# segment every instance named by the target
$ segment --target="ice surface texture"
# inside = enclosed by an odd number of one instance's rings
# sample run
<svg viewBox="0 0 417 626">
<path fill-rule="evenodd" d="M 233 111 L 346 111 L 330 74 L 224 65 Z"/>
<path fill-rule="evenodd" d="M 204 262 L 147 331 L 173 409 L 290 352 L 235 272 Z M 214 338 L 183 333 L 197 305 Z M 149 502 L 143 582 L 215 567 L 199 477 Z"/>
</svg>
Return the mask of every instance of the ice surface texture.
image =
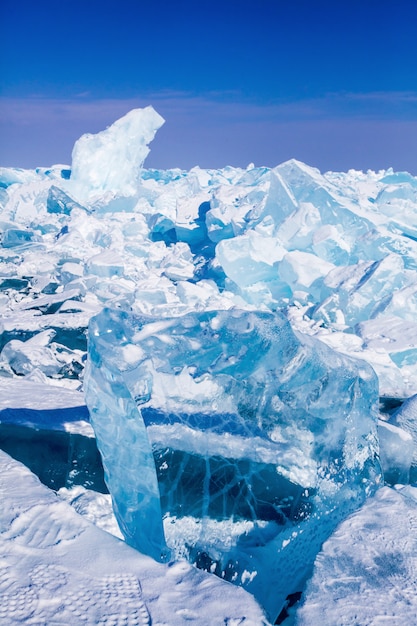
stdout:
<svg viewBox="0 0 417 626">
<path fill-rule="evenodd" d="M 393 418 L 396 424 L 402 429 L 406 431 L 412 440 L 412 465 L 417 472 L 417 395 L 414 395 L 406 400 L 398 410 L 394 412 Z"/>
<path fill-rule="evenodd" d="M 415 487 L 406 486 L 397 491 L 386 487 L 379 490 L 375 496 L 367 501 L 362 508 L 342 523 L 323 547 L 316 560 L 313 577 L 307 584 L 304 604 L 297 612 L 295 623 L 299 626 L 344 626 L 372 624 L 388 624 L 398 626 L 416 623 L 417 609 L 417 572 L 415 555 L 417 547 L 417 491 Z"/>
<path fill-rule="evenodd" d="M 129 544 L 156 558 L 183 557 L 251 591 L 274 619 L 288 594 L 297 590 L 307 574 L 317 550 L 339 520 L 362 503 L 365 495 L 372 492 L 379 479 L 375 415 L 377 379 L 369 365 L 337 354 L 317 340 L 294 333 L 286 319 L 277 313 L 234 310 L 193 313 L 173 318 L 139 316 L 115 309 L 106 309 L 90 321 L 89 360 L 85 390 L 118 521 Z"/>
</svg>

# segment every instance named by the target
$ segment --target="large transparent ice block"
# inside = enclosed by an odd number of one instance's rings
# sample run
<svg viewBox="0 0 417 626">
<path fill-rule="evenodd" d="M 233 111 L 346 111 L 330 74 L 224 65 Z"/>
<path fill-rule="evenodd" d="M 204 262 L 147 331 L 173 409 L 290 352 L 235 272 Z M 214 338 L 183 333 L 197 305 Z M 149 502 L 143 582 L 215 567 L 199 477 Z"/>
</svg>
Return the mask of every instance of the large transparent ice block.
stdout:
<svg viewBox="0 0 417 626">
<path fill-rule="evenodd" d="M 318 341 L 294 333 L 284 317 L 276 313 L 232 310 L 191 313 L 177 318 L 153 318 L 108 308 L 90 321 L 89 360 L 84 388 L 117 517 L 128 542 L 155 558 L 185 558 L 210 571 L 253 592 L 274 620 L 288 595 L 299 589 L 323 540 L 331 533 L 335 525 L 370 494 L 379 478 L 375 428 L 375 405 L 378 397 L 376 377 L 369 366 L 336 353 Z"/>
</svg>

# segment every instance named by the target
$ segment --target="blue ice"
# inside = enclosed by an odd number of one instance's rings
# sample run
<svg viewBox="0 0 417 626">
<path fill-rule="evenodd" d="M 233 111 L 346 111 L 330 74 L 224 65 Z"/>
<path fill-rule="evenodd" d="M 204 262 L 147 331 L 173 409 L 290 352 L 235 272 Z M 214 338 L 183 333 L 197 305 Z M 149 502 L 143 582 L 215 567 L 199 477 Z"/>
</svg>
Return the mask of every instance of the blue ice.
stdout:
<svg viewBox="0 0 417 626">
<path fill-rule="evenodd" d="M 372 493 L 381 475 L 377 455 L 376 423 L 377 379 L 369 365 L 338 354 L 317 340 L 294 333 L 285 317 L 277 313 L 234 310 L 193 313 L 173 318 L 156 318 L 136 315 L 120 309 L 106 309 L 89 322 L 89 361 L 85 382 L 86 397 L 105 468 L 106 478 L 120 526 L 129 544 L 157 559 L 184 558 L 252 592 L 274 620 L 288 595 L 300 588 L 322 543 L 341 519 L 361 504 L 367 494 Z"/>
</svg>

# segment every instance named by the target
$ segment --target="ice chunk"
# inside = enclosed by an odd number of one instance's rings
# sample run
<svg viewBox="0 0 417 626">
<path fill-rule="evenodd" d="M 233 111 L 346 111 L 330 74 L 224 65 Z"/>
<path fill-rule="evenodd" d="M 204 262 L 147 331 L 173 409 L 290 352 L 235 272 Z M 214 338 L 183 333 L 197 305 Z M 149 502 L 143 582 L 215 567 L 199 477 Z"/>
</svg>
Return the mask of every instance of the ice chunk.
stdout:
<svg viewBox="0 0 417 626">
<path fill-rule="evenodd" d="M 404 269 L 403 262 L 400 256 L 391 254 L 376 262 L 372 265 L 366 275 L 349 295 L 346 310 L 348 318 L 352 321 L 352 325 L 357 322 L 371 317 L 375 314 L 375 310 L 380 302 L 396 289 L 401 288 L 404 284 Z"/>
<path fill-rule="evenodd" d="M 380 306 L 378 306 L 377 311 L 379 313 L 390 316 L 396 316 L 408 321 L 415 321 L 417 318 L 417 281 L 414 279 L 411 284 L 409 284 L 402 288 L 394 291 L 382 301 Z"/>
<path fill-rule="evenodd" d="M 279 264 L 279 276 L 290 285 L 293 291 L 299 290 L 303 290 L 310 294 L 314 300 L 318 297 L 324 277 L 334 268 L 334 265 L 307 252 L 297 251 L 290 251 L 285 255 L 283 259 Z"/>
<path fill-rule="evenodd" d="M 5 248 L 11 248 L 31 245 L 32 244 L 41 241 L 39 237 L 33 231 L 29 229 L 24 229 L 10 228 L 5 230 L 2 237 L 2 246 Z"/>
<path fill-rule="evenodd" d="M 367 365 L 339 355 L 316 340 L 293 333 L 288 322 L 278 314 L 234 310 L 193 313 L 173 319 L 136 316 L 121 310 L 106 309 L 90 322 L 89 364 L 85 382 L 86 397 L 114 502 L 116 515 L 128 542 L 158 559 L 170 554 L 185 558 L 253 592 L 274 620 L 289 592 L 297 591 L 321 543 L 330 533 L 337 522 L 362 502 L 378 480 L 380 468 L 376 459 L 375 403 L 378 392 L 375 375 Z"/>
<path fill-rule="evenodd" d="M 413 457 L 413 439 L 409 432 L 390 423 L 379 420 L 378 425 L 378 432 L 380 447 L 380 458 L 385 481 L 392 485 L 399 483 L 405 484 L 409 481 L 410 469 Z"/>
<path fill-rule="evenodd" d="M 406 400 L 393 415 L 394 422 L 412 436 L 413 446 L 412 465 L 417 468 L 417 395 L 414 395 Z"/>
<path fill-rule="evenodd" d="M 402 258 L 398 255 L 391 254 L 378 261 L 373 262 L 363 261 L 353 266 L 336 267 L 325 277 L 321 291 L 322 302 L 316 309 L 313 316 L 317 319 L 322 316 L 328 319 L 335 316 L 335 310 L 340 309 L 347 324 L 352 327 L 359 323 L 377 315 L 389 301 L 391 294 L 404 286 L 406 279 Z"/>
<path fill-rule="evenodd" d="M 124 271 L 124 265 L 123 260 L 117 252 L 111 250 L 107 250 L 90 258 L 87 264 L 88 271 L 92 274 L 102 277 L 122 276 Z"/>
<path fill-rule="evenodd" d="M 114 192 L 124 196 L 130 196 L 135 194 L 140 170 L 145 159 L 149 152 L 148 144 L 152 141 L 156 132 L 164 122 L 163 118 L 150 106 L 143 109 L 134 109 L 118 120 L 106 129 L 96 134 L 84 134 L 74 145 L 72 156 L 71 184 L 70 188 L 74 188 L 79 198 L 102 195 L 106 192 Z"/>
<path fill-rule="evenodd" d="M 62 190 L 59 187 L 52 185 L 49 190 L 46 206 L 48 212 L 53 213 L 69 215 L 74 208 L 80 209 L 84 209 L 81 205 L 77 203 L 69 196 Z"/>
<path fill-rule="evenodd" d="M 222 240 L 241 234 L 250 227 L 256 225 L 264 214 L 265 203 L 267 196 L 267 180 L 270 176 L 262 171 L 258 185 L 254 185 L 254 179 L 246 180 L 244 176 L 237 184 L 223 184 L 214 189 L 209 210 L 206 216 L 206 223 L 209 237 L 212 242 L 217 243 Z"/>
<path fill-rule="evenodd" d="M 13 184 L 20 183 L 20 184 L 33 181 L 37 179 L 36 173 L 32 170 L 27 170 L 19 168 L 12 168 L 0 167 L 0 187 L 6 188 Z"/>
<path fill-rule="evenodd" d="M 387 353 L 392 363 L 391 371 L 394 381 L 396 368 L 403 369 L 403 379 L 402 383 L 389 384 L 384 380 L 385 395 L 391 395 L 404 398 L 414 394 L 416 389 L 417 363 L 417 326 L 415 321 L 406 321 L 399 317 L 387 315 L 381 315 L 376 318 L 361 322 L 356 329 L 357 334 L 362 338 L 367 348 L 375 353 Z M 376 362 L 375 368 L 379 367 Z"/>
<path fill-rule="evenodd" d="M 279 165 L 275 170 L 285 181 L 288 188 L 293 195 L 297 203 L 306 202 L 311 203 L 319 209 L 321 219 L 323 224 L 330 224 L 342 226 L 347 241 L 353 243 L 369 233 L 372 228 L 370 221 L 355 211 L 356 207 L 351 201 L 338 192 L 337 188 L 326 180 L 317 169 L 309 166 L 299 161 L 293 159 Z"/>
<path fill-rule="evenodd" d="M 74 351 L 56 342 L 50 340 L 56 336 L 56 330 L 45 330 L 24 341 L 13 339 L 5 344 L 1 353 L 1 360 L 7 363 L 15 374 L 20 375 L 26 375 L 38 369 L 47 376 L 54 377 L 72 377 L 73 369 L 80 371 L 82 367 L 80 362 L 82 357 L 78 351 Z"/>
<path fill-rule="evenodd" d="M 48 194 L 52 181 L 36 176 L 27 180 L 21 184 L 14 184 L 7 189 L 7 194 L 8 198 L 2 211 L 2 219 L 10 219 L 20 224 L 20 227 L 43 223 L 46 212 L 46 202 Z"/>
<path fill-rule="evenodd" d="M 396 172 L 394 173 L 392 169 L 386 171 L 386 173 L 380 180 L 380 182 L 385 183 L 390 185 L 395 184 L 407 183 L 416 188 L 417 188 L 417 178 L 413 176 L 409 173 L 404 171 L 402 172 Z"/>
<path fill-rule="evenodd" d="M 396 179 L 397 184 L 389 184 L 381 190 L 376 200 L 381 211 L 386 215 L 390 217 L 395 217 L 394 223 L 401 223 L 403 220 L 405 225 L 417 227 L 417 213 L 415 209 L 417 201 L 417 180 L 409 175 L 408 181 Z M 386 177 L 384 182 L 389 182 Z M 395 174 L 391 179 L 395 178 Z"/>
<path fill-rule="evenodd" d="M 54 331 L 44 331 L 26 341 L 14 340 L 9 341 L 4 347 L 1 354 L 2 359 L 6 360 L 16 374 L 24 375 L 41 366 L 46 375 L 53 375 L 58 373 L 62 366 L 48 345 L 51 339 L 55 335 Z"/>
<path fill-rule="evenodd" d="M 59 275 L 60 283 L 65 285 L 70 282 L 83 276 L 84 269 L 82 263 L 66 262 L 61 265 Z"/>
<path fill-rule="evenodd" d="M 351 250 L 346 240 L 342 228 L 333 225 L 327 224 L 315 230 L 313 237 L 312 250 L 317 256 L 336 265 L 347 265 L 349 262 Z"/>
<path fill-rule="evenodd" d="M 297 210 L 297 202 L 291 190 L 286 183 L 280 172 L 279 166 L 270 172 L 270 184 L 268 192 L 268 195 L 265 206 L 265 214 L 268 214 L 272 216 L 276 225 L 278 225 L 288 216 Z"/>
<path fill-rule="evenodd" d="M 216 256 L 227 276 L 233 280 L 240 287 L 245 287 L 259 281 L 269 281 L 277 278 L 277 262 L 283 258 L 285 252 L 278 242 L 272 238 L 264 237 L 255 231 L 249 231 L 248 233 L 231 239 L 222 240 L 216 247 Z"/>
<path fill-rule="evenodd" d="M 30 299 L 26 302 L 22 302 L 18 307 L 19 310 L 24 310 L 35 309 L 45 314 L 54 314 L 66 300 L 73 299 L 80 299 L 81 294 L 79 289 L 69 289 L 61 292 L 42 296 L 36 298 Z"/>
<path fill-rule="evenodd" d="M 319 210 L 311 203 L 300 203 L 299 208 L 291 213 L 280 225 L 276 233 L 278 238 L 285 246 L 288 250 L 297 249 L 307 249 L 311 246 L 314 232 L 316 229 L 321 227 L 321 218 Z"/>
<path fill-rule="evenodd" d="M 167 253 L 163 259 L 160 266 L 163 270 L 163 274 L 173 281 L 190 279 L 193 277 L 195 268 L 194 269 L 193 258 L 189 246 L 185 243 L 179 242 L 169 247 Z"/>
</svg>

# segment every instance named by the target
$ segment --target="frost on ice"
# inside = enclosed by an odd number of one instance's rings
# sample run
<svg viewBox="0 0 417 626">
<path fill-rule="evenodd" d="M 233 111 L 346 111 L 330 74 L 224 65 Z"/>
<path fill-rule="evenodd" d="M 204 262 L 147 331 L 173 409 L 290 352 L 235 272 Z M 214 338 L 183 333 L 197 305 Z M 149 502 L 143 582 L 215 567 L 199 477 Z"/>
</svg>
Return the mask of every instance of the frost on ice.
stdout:
<svg viewBox="0 0 417 626">
<path fill-rule="evenodd" d="M 173 318 L 134 316 L 120 310 L 106 309 L 90 321 L 89 367 L 85 381 L 85 392 L 120 526 L 130 544 L 158 559 L 183 557 L 253 592 L 272 618 L 278 614 L 287 595 L 300 587 L 323 540 L 330 534 L 337 522 L 362 503 L 365 495 L 372 492 L 379 479 L 375 426 L 376 376 L 368 365 L 338 354 L 316 340 L 293 333 L 287 320 L 278 313 L 235 310 L 193 313 Z"/>
</svg>

